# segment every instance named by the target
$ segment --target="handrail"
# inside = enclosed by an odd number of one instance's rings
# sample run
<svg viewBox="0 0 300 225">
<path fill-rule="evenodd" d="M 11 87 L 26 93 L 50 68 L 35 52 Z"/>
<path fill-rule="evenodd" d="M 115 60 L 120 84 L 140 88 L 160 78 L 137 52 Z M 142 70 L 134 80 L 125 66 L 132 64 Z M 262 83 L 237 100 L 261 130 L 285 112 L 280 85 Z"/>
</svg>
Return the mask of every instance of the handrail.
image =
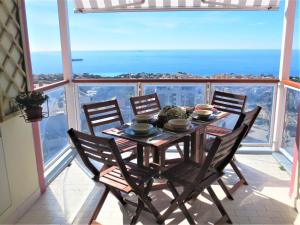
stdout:
<svg viewBox="0 0 300 225">
<path fill-rule="evenodd" d="M 64 80 L 60 81 L 47 85 L 33 89 L 36 91 L 47 91 L 55 88 L 58 87 L 62 86 L 70 82 L 68 81 L 70 80 Z"/>
<path fill-rule="evenodd" d="M 300 90 L 300 83 L 298 83 L 293 81 L 287 80 L 283 80 L 283 84 L 288 86 L 293 87 Z"/>
<path fill-rule="evenodd" d="M 194 82 L 201 83 L 278 83 L 279 81 L 280 80 L 271 78 L 267 79 L 247 79 L 231 78 L 233 79 L 227 78 L 198 78 L 182 79 L 178 78 L 178 79 L 163 78 L 159 79 L 151 78 L 147 79 L 143 78 L 140 79 L 136 78 L 128 79 L 130 78 L 115 78 L 117 79 L 109 78 L 100 78 L 98 79 L 73 79 L 74 84 L 75 83 L 136 83 L 140 82 L 145 83 L 196 83 Z"/>
</svg>

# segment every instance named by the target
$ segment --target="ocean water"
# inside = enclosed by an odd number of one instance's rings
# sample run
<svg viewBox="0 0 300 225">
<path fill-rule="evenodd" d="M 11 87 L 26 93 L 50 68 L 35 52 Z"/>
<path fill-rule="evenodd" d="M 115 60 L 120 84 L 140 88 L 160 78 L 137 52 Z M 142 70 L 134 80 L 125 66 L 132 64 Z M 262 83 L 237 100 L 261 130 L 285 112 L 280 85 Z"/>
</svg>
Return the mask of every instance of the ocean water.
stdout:
<svg viewBox="0 0 300 225">
<path fill-rule="evenodd" d="M 72 59 L 82 59 L 82 61 L 73 61 L 73 73 L 88 73 L 106 76 L 113 76 L 125 73 L 137 73 L 141 72 L 152 73 L 169 73 L 184 72 L 192 74 L 196 76 L 205 76 L 222 73 L 247 74 L 257 75 L 264 74 L 271 74 L 275 76 L 279 75 L 280 54 L 280 50 L 141 50 L 137 51 L 72 51 Z M 62 72 L 62 66 L 60 52 L 33 52 L 32 56 L 33 74 L 50 74 Z M 299 75 L 299 50 L 293 52 L 291 71 L 291 75 Z"/>
</svg>

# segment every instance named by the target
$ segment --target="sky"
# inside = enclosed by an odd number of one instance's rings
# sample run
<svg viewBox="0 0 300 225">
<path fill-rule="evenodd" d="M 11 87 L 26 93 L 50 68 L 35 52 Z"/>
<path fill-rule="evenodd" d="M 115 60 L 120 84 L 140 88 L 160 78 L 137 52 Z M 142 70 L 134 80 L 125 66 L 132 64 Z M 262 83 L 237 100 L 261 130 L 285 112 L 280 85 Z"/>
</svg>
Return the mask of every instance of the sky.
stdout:
<svg viewBox="0 0 300 225">
<path fill-rule="evenodd" d="M 169 49 L 280 49 L 283 23 L 283 18 L 284 0 L 280 1 L 280 10 L 276 11 L 205 11 L 167 12 L 103 13 L 79 14 L 73 12 L 73 1 L 68 0 L 69 23 L 70 25 L 71 47 L 73 51 L 88 50 L 130 50 Z M 60 50 L 59 32 L 57 6 L 56 0 L 26 0 L 27 21 L 28 25 L 30 45 L 31 51 L 56 51 Z M 296 19 L 297 27 L 294 43 L 294 49 L 299 49 L 299 4 L 298 6 Z"/>
</svg>

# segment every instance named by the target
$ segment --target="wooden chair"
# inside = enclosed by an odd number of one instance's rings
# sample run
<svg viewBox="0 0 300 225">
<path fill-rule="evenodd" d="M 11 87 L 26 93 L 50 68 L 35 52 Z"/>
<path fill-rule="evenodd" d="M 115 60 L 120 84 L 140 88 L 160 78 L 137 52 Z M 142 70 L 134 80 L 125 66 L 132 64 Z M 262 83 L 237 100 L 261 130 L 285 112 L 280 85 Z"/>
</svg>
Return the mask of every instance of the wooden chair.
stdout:
<svg viewBox="0 0 300 225">
<path fill-rule="evenodd" d="M 106 125 L 117 122 L 120 125 L 124 125 L 124 121 L 117 100 L 111 100 L 107 101 L 88 104 L 83 105 L 83 108 L 89 129 L 90 133 L 95 136 L 97 136 L 96 132 L 96 128 L 100 128 Z M 124 154 L 132 153 L 128 156 L 124 157 L 124 159 L 129 161 L 136 158 L 136 143 L 128 140 L 119 138 L 120 139 L 116 139 L 116 144 L 120 150 L 121 154 L 126 155 Z"/>
<path fill-rule="evenodd" d="M 233 130 L 221 128 L 216 127 L 216 129 L 210 131 L 210 135 L 218 136 L 220 137 L 228 134 L 237 129 L 243 124 L 247 125 L 248 128 L 245 134 L 244 138 L 246 138 L 261 110 L 261 106 L 256 106 L 253 110 L 240 114 L 240 116 Z M 229 199 L 233 199 L 232 195 L 230 194 L 234 192 L 242 185 L 248 185 L 248 183 L 245 178 L 244 176 L 237 166 L 234 159 L 230 161 L 230 164 L 234 171 L 237 175 L 239 177 L 239 181 L 238 182 L 234 184 L 232 188 L 228 190 L 222 180 L 219 181 L 219 183 Z M 212 141 L 207 141 L 207 147 L 206 151 L 209 151 L 209 146 L 211 145 Z"/>
<path fill-rule="evenodd" d="M 119 200 L 121 204 L 125 205 L 126 201 L 122 197 L 121 192 L 128 194 L 128 193 L 132 192 L 136 194 L 138 198 L 138 202 L 135 216 L 132 219 L 131 224 L 135 224 L 142 210 L 144 209 L 152 213 L 156 219 L 159 218 L 160 214 L 151 203 L 151 199 L 148 195 L 153 183 L 153 177 L 157 175 L 157 172 L 149 168 L 145 167 L 141 168 L 130 162 L 123 161 L 121 157 L 120 150 L 113 138 L 98 137 L 80 132 L 73 129 L 69 129 L 68 133 L 79 155 L 88 169 L 94 174 L 94 180 L 101 183 L 106 187 L 90 221 L 90 225 L 95 220 L 101 209 L 109 192 L 110 192 Z M 91 159 L 102 163 L 106 165 L 113 165 L 99 173 L 99 172 L 91 162 Z"/>
<path fill-rule="evenodd" d="M 218 138 L 217 136 L 205 160 L 203 166 L 193 161 L 187 159 L 162 173 L 161 175 L 167 179 L 168 187 L 173 194 L 174 198 L 169 207 L 157 221 L 159 223 L 163 223 L 169 216 L 169 215 L 179 207 L 187 219 L 190 224 L 195 224 L 195 222 L 185 206 L 185 203 L 191 199 L 196 197 L 204 191 L 204 189 L 207 189 L 213 201 L 222 215 L 222 218 L 217 222 L 225 222 L 232 223 L 232 222 L 221 202 L 217 197 L 211 186 L 215 182 L 219 180 L 224 174 L 223 170 L 232 159 L 244 136 L 247 130 L 247 125 L 243 125 L 231 133 Z M 176 189 L 175 185 L 183 186 L 183 191 L 179 194 Z"/>
<path fill-rule="evenodd" d="M 156 114 L 160 112 L 161 108 L 160 102 L 158 97 L 157 93 L 152 93 L 154 94 L 151 94 L 140 96 L 131 97 L 130 100 L 134 114 L 134 115 L 149 114 Z M 183 153 L 179 145 L 180 144 L 175 144 L 176 148 L 181 158 L 183 158 Z"/>
<path fill-rule="evenodd" d="M 215 108 L 219 110 L 219 111 L 230 112 L 228 113 L 238 114 L 242 113 L 244 110 L 247 97 L 247 96 L 240 95 L 229 93 L 218 91 L 214 91 L 213 98 L 211 104 L 215 106 Z"/>
</svg>

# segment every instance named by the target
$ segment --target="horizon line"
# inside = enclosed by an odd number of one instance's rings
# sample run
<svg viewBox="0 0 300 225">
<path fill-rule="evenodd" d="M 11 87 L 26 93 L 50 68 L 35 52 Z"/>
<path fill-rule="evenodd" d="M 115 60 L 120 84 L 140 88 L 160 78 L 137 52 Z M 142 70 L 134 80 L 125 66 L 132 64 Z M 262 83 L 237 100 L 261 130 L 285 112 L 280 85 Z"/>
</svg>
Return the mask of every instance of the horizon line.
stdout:
<svg viewBox="0 0 300 225">
<path fill-rule="evenodd" d="M 250 49 L 246 48 L 242 49 L 225 49 L 219 48 L 221 49 L 119 49 L 121 50 L 115 49 L 107 49 L 103 50 L 98 49 L 94 50 L 82 50 L 74 49 L 76 50 L 71 50 L 71 52 L 78 51 L 87 51 L 92 52 L 101 51 L 105 52 L 106 51 L 186 51 L 184 50 L 193 51 L 197 51 L 204 50 L 202 51 L 209 50 L 213 51 L 222 50 L 232 50 L 230 51 L 237 50 L 251 50 L 255 51 L 260 50 L 282 50 L 279 48 L 275 48 L 263 49 L 257 48 L 259 49 Z M 29 52 L 32 52 L 36 53 L 41 52 L 59 52 L 62 50 L 58 49 L 60 50 L 33 50 Z M 300 49 L 291 49 L 294 51 L 299 51 Z"/>
</svg>

